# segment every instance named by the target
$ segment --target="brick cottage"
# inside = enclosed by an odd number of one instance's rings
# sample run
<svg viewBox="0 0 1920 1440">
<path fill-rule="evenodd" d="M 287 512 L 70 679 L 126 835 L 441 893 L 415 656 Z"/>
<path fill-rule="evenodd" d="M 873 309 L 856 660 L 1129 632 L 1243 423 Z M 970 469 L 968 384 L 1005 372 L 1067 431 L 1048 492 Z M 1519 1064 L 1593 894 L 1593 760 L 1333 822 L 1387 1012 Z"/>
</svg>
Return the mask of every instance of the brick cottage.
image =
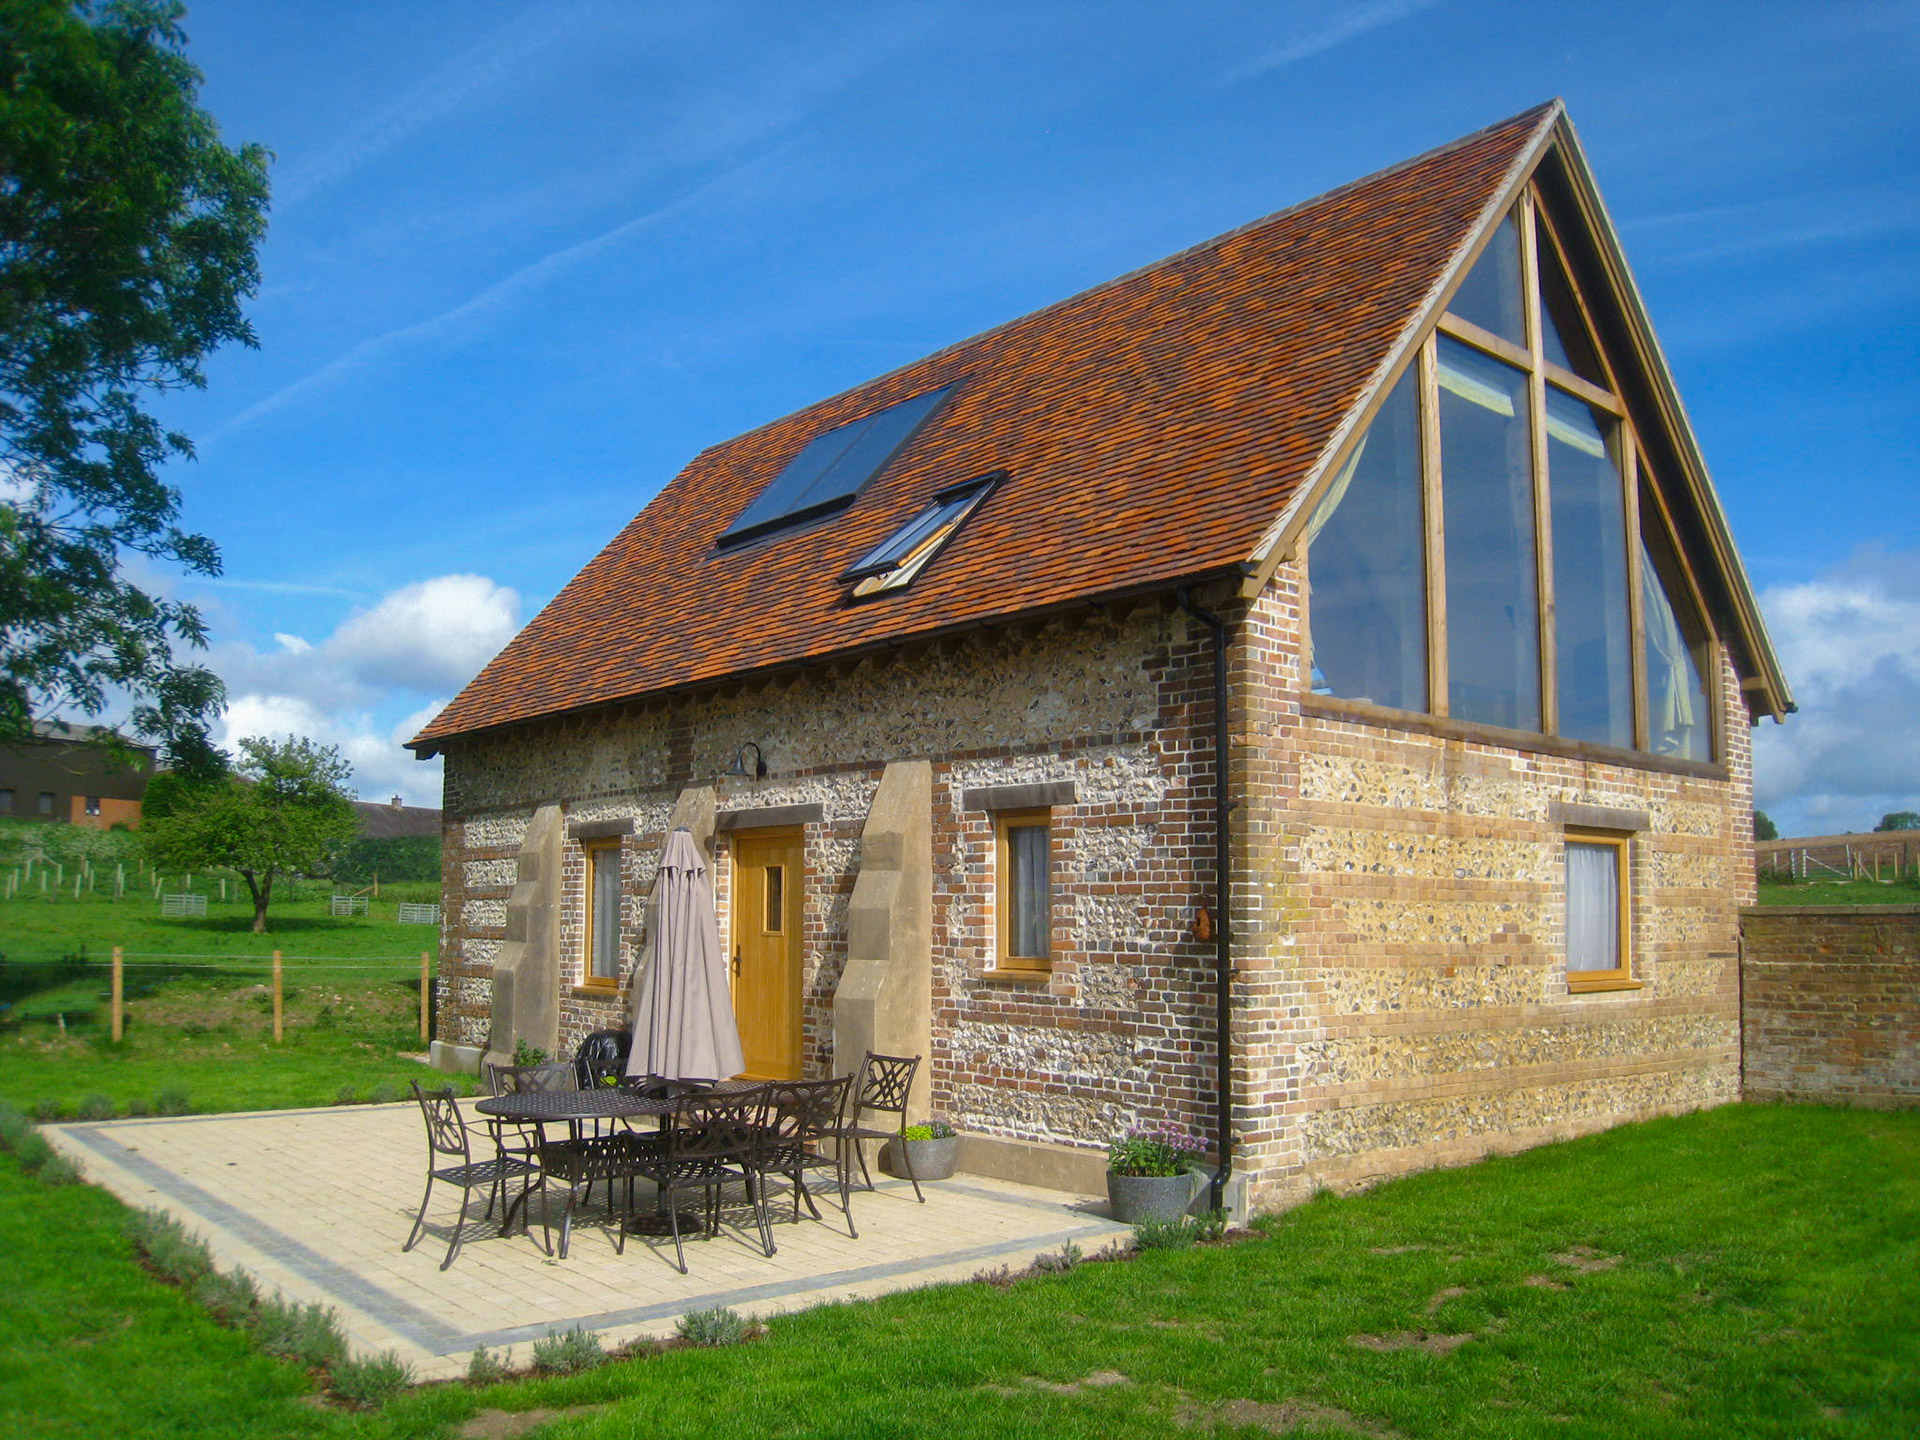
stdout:
<svg viewBox="0 0 1920 1440">
<path fill-rule="evenodd" d="M 593 1029 L 622 1025 L 660 846 L 683 823 L 710 852 L 751 1075 L 845 1072 L 868 1048 L 928 1056 L 919 1103 L 963 1132 L 963 1167 L 1065 1188 L 1097 1188 L 1107 1140 L 1136 1122 L 1186 1125 L 1227 1158 L 1226 1200 L 1243 1211 L 1335 1186 L 1737 1097 L 1737 910 L 1753 896 L 1749 725 L 1793 708 L 1706 469 L 1573 131 L 1559 104 L 1543 107 L 974 338 L 699 454 L 411 744 L 444 757 L 446 910 L 436 1063 L 468 1067 L 523 1040 L 562 1053 Z"/>
</svg>

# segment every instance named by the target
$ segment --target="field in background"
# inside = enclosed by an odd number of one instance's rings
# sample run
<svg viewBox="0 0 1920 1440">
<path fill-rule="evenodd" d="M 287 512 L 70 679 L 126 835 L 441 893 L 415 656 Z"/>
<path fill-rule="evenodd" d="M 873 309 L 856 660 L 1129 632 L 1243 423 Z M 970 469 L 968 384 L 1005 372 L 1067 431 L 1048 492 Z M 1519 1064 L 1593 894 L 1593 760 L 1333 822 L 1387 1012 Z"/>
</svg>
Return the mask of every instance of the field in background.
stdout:
<svg viewBox="0 0 1920 1440">
<path fill-rule="evenodd" d="M 1868 879 L 1843 880 L 1839 879 L 1795 881 L 1772 879 L 1762 876 L 1758 888 L 1758 903 L 1764 905 L 1920 905 L 1920 880 L 1912 876 L 1880 882 Z"/>
<path fill-rule="evenodd" d="M 413 1057 L 426 1049 L 419 1033 L 420 955 L 438 956 L 438 926 L 396 922 L 399 901 L 434 902 L 439 894 L 431 881 L 383 886 L 367 917 L 337 918 L 328 914 L 331 885 L 306 880 L 298 900 L 274 902 L 266 935 L 250 934 L 251 906 L 244 898 L 210 899 L 206 918 L 163 918 L 151 897 L 0 900 L 0 1097 L 44 1118 L 278 1108 L 406 1097 L 406 1083 L 427 1074 Z M 125 1038 L 114 1043 L 108 1026 L 109 958 L 116 943 L 125 950 Z M 283 952 L 283 1043 L 272 1042 L 271 954 Z"/>
</svg>

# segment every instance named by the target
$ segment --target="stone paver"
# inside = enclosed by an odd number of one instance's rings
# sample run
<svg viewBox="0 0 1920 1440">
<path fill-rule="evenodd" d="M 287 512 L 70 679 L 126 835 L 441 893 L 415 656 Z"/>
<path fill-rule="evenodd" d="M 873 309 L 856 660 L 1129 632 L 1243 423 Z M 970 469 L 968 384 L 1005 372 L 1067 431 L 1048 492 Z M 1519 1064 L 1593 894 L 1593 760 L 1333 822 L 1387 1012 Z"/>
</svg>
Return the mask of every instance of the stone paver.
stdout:
<svg viewBox="0 0 1920 1440">
<path fill-rule="evenodd" d="M 853 1197 L 858 1239 L 848 1238 L 834 1197 L 818 1200 L 825 1220 L 775 1224 L 776 1256 L 762 1255 L 744 1205 L 719 1237 L 687 1242 L 688 1276 L 673 1268 L 671 1242 L 628 1237 L 624 1256 L 616 1253 L 602 1210 L 577 1218 L 568 1260 L 547 1257 L 541 1245 L 537 1200 L 533 1233 L 500 1237 L 495 1222 L 480 1220 L 485 1194 L 475 1191 L 465 1238 L 451 1269 L 440 1271 L 459 1192 L 436 1185 L 425 1235 L 412 1252 L 402 1253 L 425 1180 L 426 1146 L 420 1112 L 411 1104 L 45 1126 L 50 1141 L 84 1165 L 87 1177 L 134 1206 L 164 1209 L 206 1240 L 221 1268 L 241 1267 L 291 1300 L 333 1306 L 357 1353 L 395 1349 L 425 1379 L 462 1374 L 475 1347 L 519 1346 L 521 1361 L 533 1340 L 576 1324 L 598 1332 L 609 1345 L 667 1333 L 687 1310 L 724 1305 L 754 1316 L 969 1277 L 1002 1264 L 1016 1268 L 1071 1241 L 1090 1251 L 1128 1233 L 1094 1200 L 969 1175 L 924 1185 L 928 1203 L 916 1204 L 907 1182 L 876 1176 L 879 1189 Z"/>
</svg>

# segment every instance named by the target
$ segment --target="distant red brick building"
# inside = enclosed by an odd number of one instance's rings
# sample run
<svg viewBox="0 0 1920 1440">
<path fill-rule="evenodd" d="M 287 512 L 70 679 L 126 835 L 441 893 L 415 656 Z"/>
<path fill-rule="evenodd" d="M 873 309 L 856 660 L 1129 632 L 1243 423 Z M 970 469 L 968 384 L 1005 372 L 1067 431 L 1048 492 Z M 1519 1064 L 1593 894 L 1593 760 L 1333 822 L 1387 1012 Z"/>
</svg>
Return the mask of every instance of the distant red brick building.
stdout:
<svg viewBox="0 0 1920 1440">
<path fill-rule="evenodd" d="M 117 824 L 138 825 L 147 784 L 154 770 L 154 748 L 124 741 L 118 754 L 101 742 L 107 731 L 58 721 L 36 722 L 34 739 L 17 745 L 0 745 L 0 818 L 62 823 L 105 829 Z"/>
</svg>

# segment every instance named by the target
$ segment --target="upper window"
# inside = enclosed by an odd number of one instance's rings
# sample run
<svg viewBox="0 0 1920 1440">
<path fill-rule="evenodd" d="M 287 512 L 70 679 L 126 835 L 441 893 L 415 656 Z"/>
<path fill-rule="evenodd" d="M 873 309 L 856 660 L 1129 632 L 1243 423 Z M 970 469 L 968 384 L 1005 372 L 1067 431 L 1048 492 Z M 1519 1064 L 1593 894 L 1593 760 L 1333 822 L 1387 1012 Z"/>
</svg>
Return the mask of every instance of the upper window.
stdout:
<svg viewBox="0 0 1920 1440">
<path fill-rule="evenodd" d="M 851 585 L 850 595 L 854 600 L 906 588 L 931 559 L 946 545 L 991 491 L 1007 476 L 1003 470 L 937 492 L 932 501 L 897 531 L 868 552 L 840 578 Z"/>
<path fill-rule="evenodd" d="M 849 507 L 864 486 L 892 460 L 942 404 L 952 387 L 946 387 L 925 393 L 825 433 L 808 443 L 718 538 L 720 546 L 730 546 Z"/>
<path fill-rule="evenodd" d="M 39 792 L 37 805 L 38 813 L 42 815 L 52 815 L 54 812 L 56 796 L 53 792 Z"/>
<path fill-rule="evenodd" d="M 1711 640 L 1698 603 L 1562 257 L 1530 196 L 1495 231 L 1412 368 L 1387 395 L 1355 451 L 1328 487 L 1305 532 L 1314 692 L 1613 747 L 1706 761 L 1712 757 Z"/>
<path fill-rule="evenodd" d="M 585 943 L 583 978 L 586 984 L 613 985 L 617 983 L 620 975 L 621 900 L 622 896 L 622 850 L 618 840 L 589 844 L 585 851 L 587 866 Z"/>
<path fill-rule="evenodd" d="M 11 788 L 0 789 L 0 816 L 14 813 L 14 805 L 15 793 Z"/>
<path fill-rule="evenodd" d="M 1051 964 L 1051 811 L 1004 812 L 996 817 L 997 861 L 996 922 L 997 929 L 996 960 L 998 969 L 1044 971 Z"/>
<path fill-rule="evenodd" d="M 101 798 L 97 796 L 86 796 L 85 801 L 85 815 L 96 817 L 101 814 Z"/>
</svg>

